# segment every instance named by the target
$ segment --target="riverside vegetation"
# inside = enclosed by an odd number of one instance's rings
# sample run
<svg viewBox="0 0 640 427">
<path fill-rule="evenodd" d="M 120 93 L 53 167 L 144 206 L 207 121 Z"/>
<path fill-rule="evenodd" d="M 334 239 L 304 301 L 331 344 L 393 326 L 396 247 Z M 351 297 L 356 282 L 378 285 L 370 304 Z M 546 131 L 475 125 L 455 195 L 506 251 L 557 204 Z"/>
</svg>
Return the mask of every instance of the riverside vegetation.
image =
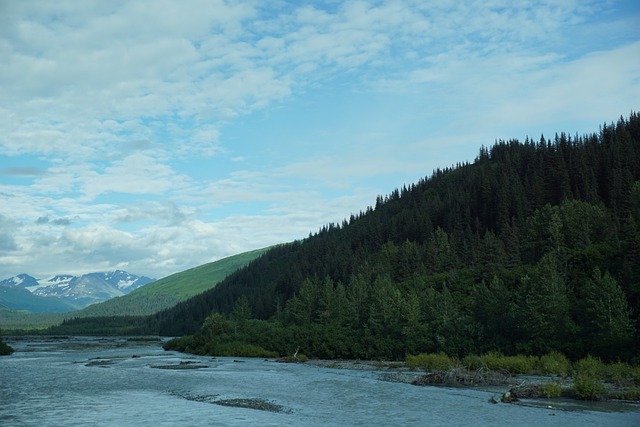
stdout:
<svg viewBox="0 0 640 427">
<path fill-rule="evenodd" d="M 511 401 L 520 398 L 547 398 L 568 397 L 586 400 L 615 399 L 634 401 L 640 401 L 640 367 L 621 362 L 605 363 L 596 358 L 589 356 L 572 363 L 561 353 L 553 352 L 540 356 L 506 356 L 494 351 L 480 356 L 468 355 L 461 360 L 443 353 L 411 355 L 407 356 L 406 365 L 411 368 L 420 368 L 428 373 L 412 382 L 419 385 L 475 386 L 492 385 L 513 385 L 507 398 Z M 536 375 L 536 379 L 521 380 L 517 376 L 529 376 Z"/>
<path fill-rule="evenodd" d="M 497 352 L 512 357 L 543 357 L 556 351 L 571 360 L 577 386 L 595 384 L 602 374 L 588 374 L 589 357 L 609 363 L 639 365 L 640 343 L 638 324 L 640 313 L 640 115 L 632 112 L 629 117 L 602 126 L 598 133 L 570 136 L 562 132 L 552 139 L 499 141 L 489 148 L 482 147 L 475 161 L 436 171 L 430 177 L 377 198 L 375 205 L 339 224 L 329 224 L 306 239 L 275 247 L 229 276 L 213 289 L 151 316 L 123 319 L 108 317 L 70 320 L 49 332 L 61 334 L 98 331 L 158 334 L 179 337 L 167 343 L 167 348 L 200 354 L 291 355 L 298 348 L 309 357 L 327 358 L 405 360 L 410 354 L 443 354 L 461 361 L 470 355 Z"/>
</svg>

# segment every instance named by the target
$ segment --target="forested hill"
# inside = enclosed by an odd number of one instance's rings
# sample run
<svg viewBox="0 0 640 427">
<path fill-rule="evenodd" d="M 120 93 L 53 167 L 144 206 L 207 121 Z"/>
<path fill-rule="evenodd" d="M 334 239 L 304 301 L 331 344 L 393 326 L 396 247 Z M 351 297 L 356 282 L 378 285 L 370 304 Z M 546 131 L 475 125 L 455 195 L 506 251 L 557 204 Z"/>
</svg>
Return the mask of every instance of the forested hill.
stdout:
<svg viewBox="0 0 640 427">
<path fill-rule="evenodd" d="M 226 316 L 210 316 L 203 330 L 188 343 L 193 347 L 225 336 L 233 323 L 236 338 L 284 353 L 300 346 L 306 354 L 321 357 L 369 358 L 376 357 L 401 358 L 408 353 L 444 351 L 449 354 L 460 355 L 496 350 L 508 353 L 542 354 L 555 349 L 575 358 L 590 353 L 607 359 L 626 358 L 639 353 L 638 318 L 640 311 L 640 115 L 633 113 L 627 118 L 602 126 L 598 133 L 572 136 L 562 133 L 551 139 L 501 141 L 489 148 L 481 148 L 476 161 L 433 172 L 432 176 L 376 200 L 375 205 L 339 224 L 330 224 L 306 239 L 272 249 L 262 257 L 228 277 L 214 289 L 162 313 L 154 319 L 161 334 L 178 336 L 197 332 L 213 310 Z"/>
</svg>

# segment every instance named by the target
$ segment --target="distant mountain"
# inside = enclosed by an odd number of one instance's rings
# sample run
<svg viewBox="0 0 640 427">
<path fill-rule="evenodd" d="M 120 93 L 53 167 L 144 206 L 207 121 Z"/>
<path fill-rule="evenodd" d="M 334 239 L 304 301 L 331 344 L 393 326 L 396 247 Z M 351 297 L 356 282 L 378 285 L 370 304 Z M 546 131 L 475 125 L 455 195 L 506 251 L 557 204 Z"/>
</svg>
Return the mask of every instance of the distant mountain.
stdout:
<svg viewBox="0 0 640 427">
<path fill-rule="evenodd" d="M 62 312 L 85 307 L 89 305 L 102 302 L 118 296 L 126 295 L 130 292 L 154 281 L 154 279 L 144 276 L 137 276 L 121 270 L 109 272 L 100 272 L 85 274 L 81 276 L 65 275 L 56 275 L 48 279 L 38 280 L 27 274 L 22 274 L 0 281 L 0 287 L 29 291 L 34 296 L 47 298 L 49 303 L 53 304 L 52 307 L 59 307 L 56 303 L 50 302 L 55 299 L 60 300 L 60 307 L 68 308 L 64 310 L 58 308 L 50 310 L 40 308 L 33 310 L 27 307 L 46 307 L 50 304 L 35 304 L 27 298 L 26 294 L 22 293 L 22 297 L 11 297 L 12 304 L 6 307 L 28 310 L 34 312 Z M 24 306 L 18 303 L 23 300 L 25 301 Z"/>
<path fill-rule="evenodd" d="M 24 286 L 29 290 L 34 293 L 40 289 L 44 289 L 38 294 L 41 296 L 57 296 L 53 290 L 57 288 L 63 288 L 68 286 L 72 280 L 77 279 L 77 277 L 72 275 L 56 275 L 47 279 L 36 281 L 35 285 Z M 48 288 L 51 291 L 47 291 Z"/>
<path fill-rule="evenodd" d="M 24 288 L 38 286 L 39 284 L 37 280 L 33 277 L 29 275 L 25 274 L 19 274 L 19 275 L 0 281 L 0 286 L 12 286 Z"/>
</svg>

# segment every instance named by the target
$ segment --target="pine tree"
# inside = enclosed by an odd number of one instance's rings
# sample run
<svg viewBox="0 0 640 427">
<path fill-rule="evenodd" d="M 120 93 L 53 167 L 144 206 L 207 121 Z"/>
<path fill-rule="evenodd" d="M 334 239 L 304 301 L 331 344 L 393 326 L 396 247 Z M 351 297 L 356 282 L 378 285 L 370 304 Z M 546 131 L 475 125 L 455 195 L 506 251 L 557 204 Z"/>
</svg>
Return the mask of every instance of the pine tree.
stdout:
<svg viewBox="0 0 640 427">
<path fill-rule="evenodd" d="M 536 354 L 543 354 L 553 351 L 562 351 L 566 349 L 566 344 L 574 340 L 575 327 L 570 316 L 570 302 L 565 281 L 558 269 L 558 260 L 556 254 L 552 252 L 545 255 L 539 262 L 533 277 L 527 277 L 523 279 L 524 288 L 527 292 L 524 296 L 525 318 L 525 325 L 529 338 L 528 346 L 530 351 Z"/>
<path fill-rule="evenodd" d="M 597 267 L 593 274 L 593 278 L 587 282 L 585 292 L 585 311 L 584 338 L 596 353 L 606 356 L 610 360 L 620 357 L 619 349 L 624 348 L 633 337 L 633 325 L 630 317 L 631 313 L 624 293 L 616 281 L 607 273 L 602 273 Z"/>
</svg>

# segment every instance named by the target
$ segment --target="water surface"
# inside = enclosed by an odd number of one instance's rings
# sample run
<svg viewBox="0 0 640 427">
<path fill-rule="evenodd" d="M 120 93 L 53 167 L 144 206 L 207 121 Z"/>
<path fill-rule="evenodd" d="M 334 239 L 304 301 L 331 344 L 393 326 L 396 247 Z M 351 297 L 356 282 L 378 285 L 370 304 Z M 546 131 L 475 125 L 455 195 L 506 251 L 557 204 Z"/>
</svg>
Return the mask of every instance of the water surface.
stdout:
<svg viewBox="0 0 640 427">
<path fill-rule="evenodd" d="M 0 426 L 217 426 L 251 425 L 268 426 L 433 426 L 448 425 L 481 427 L 508 425 L 531 426 L 640 426 L 640 406 L 624 404 L 581 404 L 559 401 L 539 401 L 530 406 L 487 403 L 494 392 L 473 389 L 418 387 L 407 384 L 384 381 L 384 373 L 371 370 L 332 369 L 305 365 L 277 363 L 269 360 L 199 357 L 164 351 L 158 342 L 132 342 L 125 339 L 73 338 L 69 339 L 19 340 L 10 343 L 17 351 L 10 357 L 0 357 Z M 261 409 L 233 406 L 256 402 L 262 405 Z"/>
</svg>

